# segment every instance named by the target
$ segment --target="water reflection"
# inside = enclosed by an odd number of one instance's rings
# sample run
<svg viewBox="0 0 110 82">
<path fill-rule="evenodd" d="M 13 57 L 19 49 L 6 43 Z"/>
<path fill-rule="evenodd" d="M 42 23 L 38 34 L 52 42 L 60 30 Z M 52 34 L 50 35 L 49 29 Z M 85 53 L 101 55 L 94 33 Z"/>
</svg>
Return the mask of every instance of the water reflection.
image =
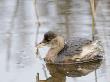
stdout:
<svg viewBox="0 0 110 82">
<path fill-rule="evenodd" d="M 98 59 L 94 61 L 89 62 L 91 61 L 87 62 L 77 62 L 73 64 L 72 63 L 68 64 L 53 64 L 47 63 L 46 65 L 48 70 L 49 70 L 51 77 L 46 80 L 41 80 L 38 82 L 66 82 L 66 76 L 71 77 L 79 77 L 87 75 L 93 71 L 99 68 L 102 62 L 102 59 Z"/>
</svg>

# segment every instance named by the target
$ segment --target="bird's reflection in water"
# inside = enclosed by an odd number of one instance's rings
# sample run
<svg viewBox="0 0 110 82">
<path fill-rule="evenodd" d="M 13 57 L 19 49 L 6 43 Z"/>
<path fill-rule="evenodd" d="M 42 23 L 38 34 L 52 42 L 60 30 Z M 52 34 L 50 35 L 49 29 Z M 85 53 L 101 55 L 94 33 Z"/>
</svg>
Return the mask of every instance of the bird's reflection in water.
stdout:
<svg viewBox="0 0 110 82">
<path fill-rule="evenodd" d="M 101 64 L 102 60 L 103 59 L 98 59 L 93 61 L 88 62 L 90 61 L 86 62 L 77 62 L 73 64 L 72 63 L 66 64 L 53 64 L 47 63 L 46 65 L 48 70 L 49 70 L 51 77 L 46 80 L 41 81 L 43 80 L 38 81 L 41 82 L 66 82 L 66 76 L 71 77 L 79 77 L 84 76 L 99 68 Z"/>
</svg>

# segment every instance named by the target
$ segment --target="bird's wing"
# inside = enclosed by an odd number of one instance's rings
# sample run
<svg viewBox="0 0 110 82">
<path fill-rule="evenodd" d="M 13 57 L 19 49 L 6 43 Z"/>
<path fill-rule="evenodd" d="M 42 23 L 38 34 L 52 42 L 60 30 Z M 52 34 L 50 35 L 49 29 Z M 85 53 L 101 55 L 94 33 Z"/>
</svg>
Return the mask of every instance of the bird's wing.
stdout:
<svg viewBox="0 0 110 82">
<path fill-rule="evenodd" d="M 67 41 L 66 40 L 65 46 L 59 53 L 58 55 L 62 55 L 69 56 L 79 54 L 82 52 L 82 47 L 86 45 L 91 43 L 92 41 L 85 38 L 73 38 L 71 39 Z"/>
</svg>

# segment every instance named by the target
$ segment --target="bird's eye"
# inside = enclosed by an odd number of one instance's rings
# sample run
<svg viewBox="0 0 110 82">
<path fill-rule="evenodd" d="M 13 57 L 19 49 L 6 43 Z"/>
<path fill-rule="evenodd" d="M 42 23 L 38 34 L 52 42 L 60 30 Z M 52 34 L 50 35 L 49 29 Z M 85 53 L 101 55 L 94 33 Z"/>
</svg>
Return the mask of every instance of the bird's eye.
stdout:
<svg viewBox="0 0 110 82">
<path fill-rule="evenodd" d="M 51 38 L 49 38 L 48 41 L 51 41 Z"/>
</svg>

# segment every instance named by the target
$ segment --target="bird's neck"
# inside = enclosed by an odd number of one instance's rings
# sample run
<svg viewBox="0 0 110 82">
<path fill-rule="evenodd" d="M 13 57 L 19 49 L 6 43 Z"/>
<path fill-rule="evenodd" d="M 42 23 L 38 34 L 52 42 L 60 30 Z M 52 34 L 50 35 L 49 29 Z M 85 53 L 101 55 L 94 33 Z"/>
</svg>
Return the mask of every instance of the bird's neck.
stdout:
<svg viewBox="0 0 110 82">
<path fill-rule="evenodd" d="M 48 54 L 55 55 L 57 55 L 64 47 L 64 38 L 60 36 L 57 36 L 51 43 L 52 46 L 51 47 L 49 51 L 48 50 Z"/>
</svg>

